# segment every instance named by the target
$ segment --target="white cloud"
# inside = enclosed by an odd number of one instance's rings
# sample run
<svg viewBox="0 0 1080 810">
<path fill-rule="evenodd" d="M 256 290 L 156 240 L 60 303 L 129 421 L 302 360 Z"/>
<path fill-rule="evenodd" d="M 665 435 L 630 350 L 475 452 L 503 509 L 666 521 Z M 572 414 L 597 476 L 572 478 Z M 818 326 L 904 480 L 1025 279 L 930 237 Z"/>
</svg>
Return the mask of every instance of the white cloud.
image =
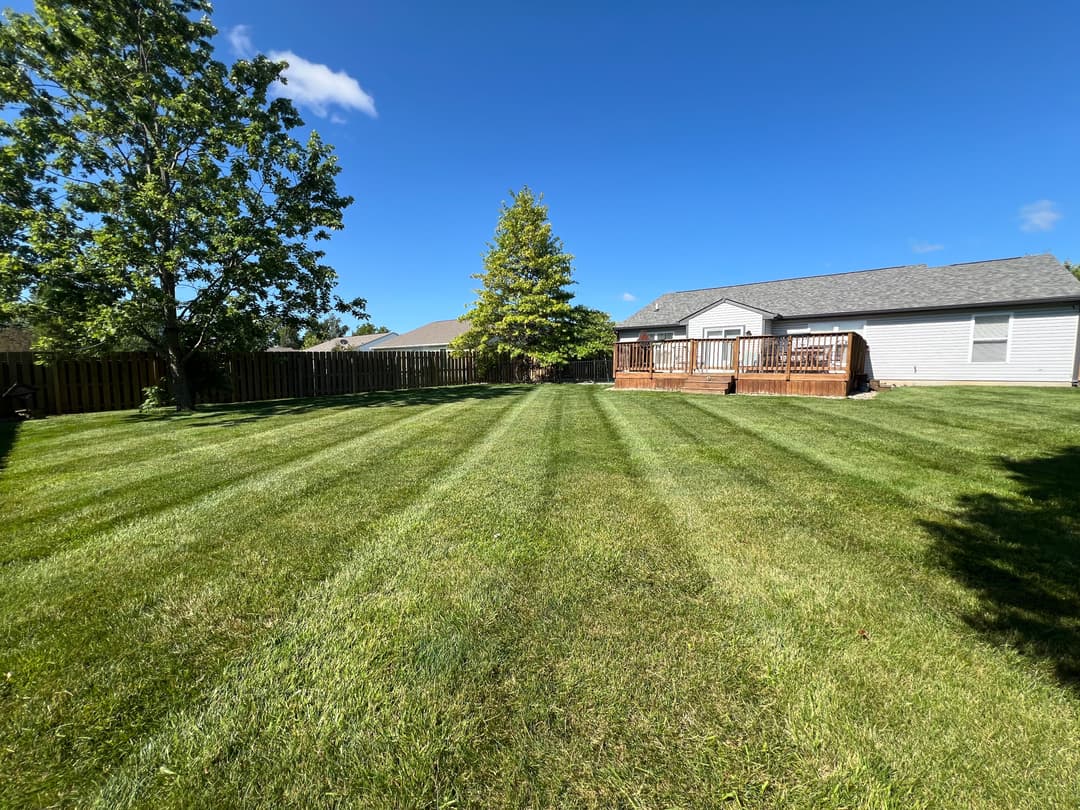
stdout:
<svg viewBox="0 0 1080 810">
<path fill-rule="evenodd" d="M 232 51 L 235 56 L 239 58 L 246 59 L 254 55 L 255 49 L 250 34 L 251 30 L 250 26 L 244 25 L 236 25 L 227 31 L 227 38 Z"/>
<path fill-rule="evenodd" d="M 637 300 L 636 296 L 628 292 L 624 292 L 621 297 L 623 301 L 628 302 L 632 302 Z"/>
<path fill-rule="evenodd" d="M 315 115 L 325 118 L 331 115 L 329 107 L 359 110 L 372 117 L 378 117 L 373 97 L 364 91 L 356 80 L 343 71 L 335 72 L 325 65 L 308 61 L 290 51 L 271 51 L 268 55 L 272 60 L 288 62 L 288 67 L 283 72 L 288 84 L 276 83 L 275 90 L 279 95 L 289 97 L 298 105 L 311 110 Z"/>
<path fill-rule="evenodd" d="M 944 244 L 932 243 L 925 240 L 915 240 L 911 242 L 911 248 L 913 252 L 921 254 L 937 251 L 944 249 Z"/>
<path fill-rule="evenodd" d="M 1050 231 L 1063 216 L 1053 201 L 1044 199 L 1022 206 L 1019 212 L 1021 230 L 1028 232 Z"/>
</svg>

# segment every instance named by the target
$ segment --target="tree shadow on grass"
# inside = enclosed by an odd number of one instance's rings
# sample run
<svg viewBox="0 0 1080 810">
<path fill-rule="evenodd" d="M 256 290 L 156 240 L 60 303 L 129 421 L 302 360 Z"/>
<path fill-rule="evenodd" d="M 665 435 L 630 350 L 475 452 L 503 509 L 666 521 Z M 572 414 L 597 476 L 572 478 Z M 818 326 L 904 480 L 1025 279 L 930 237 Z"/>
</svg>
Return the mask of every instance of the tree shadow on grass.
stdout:
<svg viewBox="0 0 1080 810">
<path fill-rule="evenodd" d="M 467 400 L 483 400 L 520 395 L 533 386 L 527 385 L 465 385 L 388 391 L 379 391 L 298 399 L 286 399 L 258 402 L 200 405 L 194 414 L 183 414 L 172 411 L 143 414 L 137 413 L 128 416 L 127 421 L 163 421 L 182 419 L 188 421 L 186 427 L 223 427 L 250 423 L 277 416 L 305 414 L 330 409 L 385 407 L 411 407 L 435 405 Z"/>
<path fill-rule="evenodd" d="M 947 572 L 981 597 L 980 609 L 964 619 L 996 643 L 1010 646 L 1032 659 L 1050 664 L 1061 684 L 1080 694 L 1080 446 L 1064 447 L 1050 456 L 1000 462 L 1017 485 L 1015 494 L 1004 497 L 986 492 L 959 498 L 956 520 L 922 523 L 935 536 L 935 559 Z"/>
</svg>

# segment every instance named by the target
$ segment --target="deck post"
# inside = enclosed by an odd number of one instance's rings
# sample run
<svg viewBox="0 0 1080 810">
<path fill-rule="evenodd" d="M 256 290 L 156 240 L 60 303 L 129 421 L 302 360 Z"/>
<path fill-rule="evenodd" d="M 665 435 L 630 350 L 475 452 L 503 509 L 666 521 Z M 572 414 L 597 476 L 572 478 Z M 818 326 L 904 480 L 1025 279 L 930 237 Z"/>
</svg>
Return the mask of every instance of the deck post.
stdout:
<svg viewBox="0 0 1080 810">
<path fill-rule="evenodd" d="M 618 337 L 613 348 L 612 380 L 614 380 L 618 370 L 619 350 Z"/>
<path fill-rule="evenodd" d="M 851 364 L 853 347 L 854 332 L 847 332 L 847 343 L 845 357 L 845 365 L 846 387 L 845 394 L 850 393 L 852 380 L 853 380 Z"/>
<path fill-rule="evenodd" d="M 791 373 L 791 367 L 793 342 L 793 338 L 790 334 L 785 337 L 787 345 L 786 358 L 785 381 L 790 381 Z"/>
<path fill-rule="evenodd" d="M 691 339 L 689 342 L 689 355 L 687 361 L 687 372 L 690 376 L 694 373 L 696 362 L 697 344 L 697 340 Z"/>
<path fill-rule="evenodd" d="M 740 353 L 741 337 L 735 336 L 732 352 L 732 368 L 734 377 L 738 378 L 740 362 Z"/>
</svg>

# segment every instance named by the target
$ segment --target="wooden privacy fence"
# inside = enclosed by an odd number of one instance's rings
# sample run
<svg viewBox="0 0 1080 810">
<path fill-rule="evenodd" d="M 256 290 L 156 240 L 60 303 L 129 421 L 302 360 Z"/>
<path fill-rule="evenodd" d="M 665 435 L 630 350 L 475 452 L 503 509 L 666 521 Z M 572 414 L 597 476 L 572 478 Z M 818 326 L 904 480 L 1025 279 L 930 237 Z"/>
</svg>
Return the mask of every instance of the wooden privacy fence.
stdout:
<svg viewBox="0 0 1080 810">
<path fill-rule="evenodd" d="M 17 381 L 37 389 L 33 399 L 35 413 L 57 414 L 137 408 L 143 400 L 143 389 L 158 384 L 165 372 L 164 363 L 155 355 L 148 353 L 126 353 L 91 359 L 64 358 L 45 365 L 35 362 L 40 356 L 30 352 L 0 353 L 0 395 Z"/>
<path fill-rule="evenodd" d="M 503 362 L 489 369 L 479 369 L 472 355 L 452 356 L 445 352 L 400 351 L 364 352 L 264 352 L 200 358 L 199 366 L 210 371 L 203 375 L 213 381 L 202 386 L 195 396 L 200 403 L 227 403 L 478 383 L 507 383 L 531 380 L 529 369 L 519 362 Z M 143 400 L 143 389 L 161 383 L 167 372 L 162 359 L 150 353 L 125 353 L 96 358 L 73 358 L 37 355 L 29 352 L 0 353 L 0 395 L 15 381 L 35 388 L 34 412 L 44 414 L 73 413 L 137 408 Z"/>
</svg>

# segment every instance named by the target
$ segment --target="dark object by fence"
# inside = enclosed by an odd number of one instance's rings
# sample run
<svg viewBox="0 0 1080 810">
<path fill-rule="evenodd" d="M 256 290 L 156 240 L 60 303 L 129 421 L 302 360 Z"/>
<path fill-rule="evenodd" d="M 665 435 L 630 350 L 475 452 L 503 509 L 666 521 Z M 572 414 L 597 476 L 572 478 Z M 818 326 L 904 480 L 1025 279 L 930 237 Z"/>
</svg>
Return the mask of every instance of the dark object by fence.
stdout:
<svg viewBox="0 0 1080 810">
<path fill-rule="evenodd" d="M 36 392 L 35 388 L 16 381 L 6 389 L 0 396 L 0 417 L 5 418 L 15 417 L 24 419 L 32 417 L 32 401 Z"/>
</svg>

